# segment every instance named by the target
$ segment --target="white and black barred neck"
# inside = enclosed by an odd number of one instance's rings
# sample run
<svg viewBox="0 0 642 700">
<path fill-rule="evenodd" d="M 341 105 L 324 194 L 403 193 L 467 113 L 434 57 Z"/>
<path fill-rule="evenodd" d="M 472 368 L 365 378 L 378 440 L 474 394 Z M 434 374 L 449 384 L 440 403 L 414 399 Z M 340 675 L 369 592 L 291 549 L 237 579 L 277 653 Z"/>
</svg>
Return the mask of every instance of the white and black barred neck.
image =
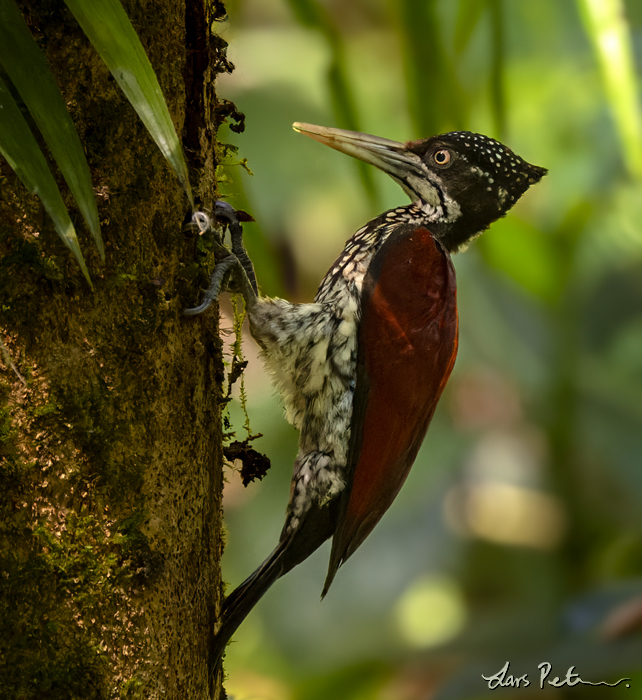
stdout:
<svg viewBox="0 0 642 700">
<path fill-rule="evenodd" d="M 343 250 L 323 279 L 318 289 L 315 300 L 319 302 L 331 301 L 338 281 L 349 285 L 353 284 L 357 293 L 361 290 L 363 279 L 371 260 L 391 234 L 412 227 L 427 226 L 437 221 L 438 213 L 435 209 L 430 213 L 417 204 L 411 203 L 385 212 L 361 227 L 347 242 Z"/>
</svg>

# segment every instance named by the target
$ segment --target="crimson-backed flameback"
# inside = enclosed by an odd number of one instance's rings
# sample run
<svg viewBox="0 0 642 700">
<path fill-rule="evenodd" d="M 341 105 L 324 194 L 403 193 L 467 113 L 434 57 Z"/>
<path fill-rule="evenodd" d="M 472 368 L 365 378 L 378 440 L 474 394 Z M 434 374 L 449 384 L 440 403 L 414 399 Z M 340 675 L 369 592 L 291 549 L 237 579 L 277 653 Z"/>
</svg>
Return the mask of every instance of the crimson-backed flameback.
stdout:
<svg viewBox="0 0 642 700">
<path fill-rule="evenodd" d="M 328 538 L 333 537 L 329 568 L 322 595 L 326 594 L 337 571 L 367 537 L 393 501 L 409 473 L 455 361 L 458 339 L 455 273 L 450 256 L 506 213 L 528 188 L 544 176 L 547 170 L 529 164 L 498 142 L 482 135 L 458 131 L 404 144 L 356 132 L 295 123 L 295 130 L 381 169 L 399 183 L 412 202 L 383 213 L 355 233 L 324 278 L 312 303 L 297 304 L 259 296 L 253 266 L 243 246 L 241 225 L 232 206 L 218 202 L 215 216 L 229 226 L 233 250 L 220 248 L 225 256 L 217 265 L 203 303 L 185 314 L 199 314 L 216 299 L 223 285 L 230 281 L 244 296 L 251 330 L 284 401 L 287 419 L 301 432 L 284 526 L 277 547 L 258 569 L 226 598 L 212 650 L 211 663 L 217 664 L 231 636 L 269 587 L 318 548 Z M 201 213 L 194 215 L 201 229 L 209 227 L 209 220 Z"/>
</svg>

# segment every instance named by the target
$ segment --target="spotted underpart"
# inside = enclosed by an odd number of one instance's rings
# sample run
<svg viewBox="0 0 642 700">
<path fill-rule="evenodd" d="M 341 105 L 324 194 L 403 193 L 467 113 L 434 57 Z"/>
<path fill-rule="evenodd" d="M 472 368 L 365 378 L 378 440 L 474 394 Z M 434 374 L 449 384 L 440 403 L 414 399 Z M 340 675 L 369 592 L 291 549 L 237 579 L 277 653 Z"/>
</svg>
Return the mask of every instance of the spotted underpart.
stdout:
<svg viewBox="0 0 642 700">
<path fill-rule="evenodd" d="M 263 358 L 282 397 L 288 421 L 300 431 L 299 452 L 296 462 L 285 532 L 297 527 L 301 514 L 313 504 L 323 505 L 341 492 L 345 485 L 344 476 L 346 467 L 356 372 L 357 333 L 362 285 L 370 261 L 391 233 L 402 224 L 430 223 L 426 212 L 412 204 L 386 212 L 360 229 L 349 239 L 343 251 L 323 280 L 313 303 L 295 304 L 276 298 L 262 298 L 248 310 L 252 331 L 263 350 Z"/>
</svg>

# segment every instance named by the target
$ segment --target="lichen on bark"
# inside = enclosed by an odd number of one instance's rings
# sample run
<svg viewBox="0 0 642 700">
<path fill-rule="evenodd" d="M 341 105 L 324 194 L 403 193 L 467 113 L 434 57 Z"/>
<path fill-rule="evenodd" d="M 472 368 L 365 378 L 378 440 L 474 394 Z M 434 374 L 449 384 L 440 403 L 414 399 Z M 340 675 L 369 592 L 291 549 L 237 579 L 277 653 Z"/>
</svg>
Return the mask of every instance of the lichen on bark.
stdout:
<svg viewBox="0 0 642 700">
<path fill-rule="evenodd" d="M 191 321 L 181 316 L 182 308 L 193 305 L 212 265 L 211 255 L 196 255 L 195 237 L 182 231 L 188 207 L 183 191 L 146 131 L 61 1 L 22 4 L 21 9 L 54 71 L 87 154 L 97 198 L 107 258 L 103 266 L 76 216 L 82 245 L 97 291 L 90 292 L 73 258 L 55 234 L 37 199 L 27 193 L 5 163 L 0 162 L 0 337 L 20 377 L 5 360 L 0 365 L 0 698 L 220 698 L 220 679 L 211 678 L 207 655 L 221 596 L 220 570 L 222 465 L 220 411 L 223 368 L 216 312 Z M 221 4 L 194 0 L 132 1 L 123 3 L 154 66 L 186 152 L 198 202 L 210 207 L 215 196 L 216 132 L 223 111 L 214 91 L 215 72 L 227 66 L 224 42 L 209 33 L 213 19 L 225 10 Z"/>
</svg>

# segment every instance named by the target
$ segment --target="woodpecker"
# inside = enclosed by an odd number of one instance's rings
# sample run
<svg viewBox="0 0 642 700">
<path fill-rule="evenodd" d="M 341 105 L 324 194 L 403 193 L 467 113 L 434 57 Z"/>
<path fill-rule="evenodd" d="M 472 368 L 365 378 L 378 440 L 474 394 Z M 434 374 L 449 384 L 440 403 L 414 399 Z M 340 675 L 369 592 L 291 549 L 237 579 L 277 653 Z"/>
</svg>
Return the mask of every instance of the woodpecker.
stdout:
<svg viewBox="0 0 642 700">
<path fill-rule="evenodd" d="M 385 212 L 356 231 L 322 281 L 313 302 L 300 304 L 259 296 L 253 266 L 243 246 L 240 218 L 229 204 L 219 202 L 214 215 L 230 228 L 232 251 L 218 243 L 224 257 L 216 266 L 202 305 L 184 312 L 190 316 L 203 312 L 230 284 L 243 293 L 252 333 L 284 402 L 287 420 L 300 431 L 298 455 L 295 462 L 285 522 L 277 547 L 254 572 L 226 598 L 211 650 L 211 662 L 216 667 L 230 638 L 267 589 L 329 538 L 333 538 L 328 573 L 322 593 L 324 598 L 339 567 L 356 551 L 392 503 L 408 475 L 455 362 L 458 343 L 458 321 L 455 272 L 450 257 L 510 210 L 521 196 L 548 171 L 529 164 L 493 138 L 465 131 L 451 132 L 405 144 L 357 132 L 295 122 L 294 130 L 379 168 L 400 184 L 412 203 Z M 211 226 L 204 214 L 197 213 L 194 221 L 202 230 Z"/>
</svg>

